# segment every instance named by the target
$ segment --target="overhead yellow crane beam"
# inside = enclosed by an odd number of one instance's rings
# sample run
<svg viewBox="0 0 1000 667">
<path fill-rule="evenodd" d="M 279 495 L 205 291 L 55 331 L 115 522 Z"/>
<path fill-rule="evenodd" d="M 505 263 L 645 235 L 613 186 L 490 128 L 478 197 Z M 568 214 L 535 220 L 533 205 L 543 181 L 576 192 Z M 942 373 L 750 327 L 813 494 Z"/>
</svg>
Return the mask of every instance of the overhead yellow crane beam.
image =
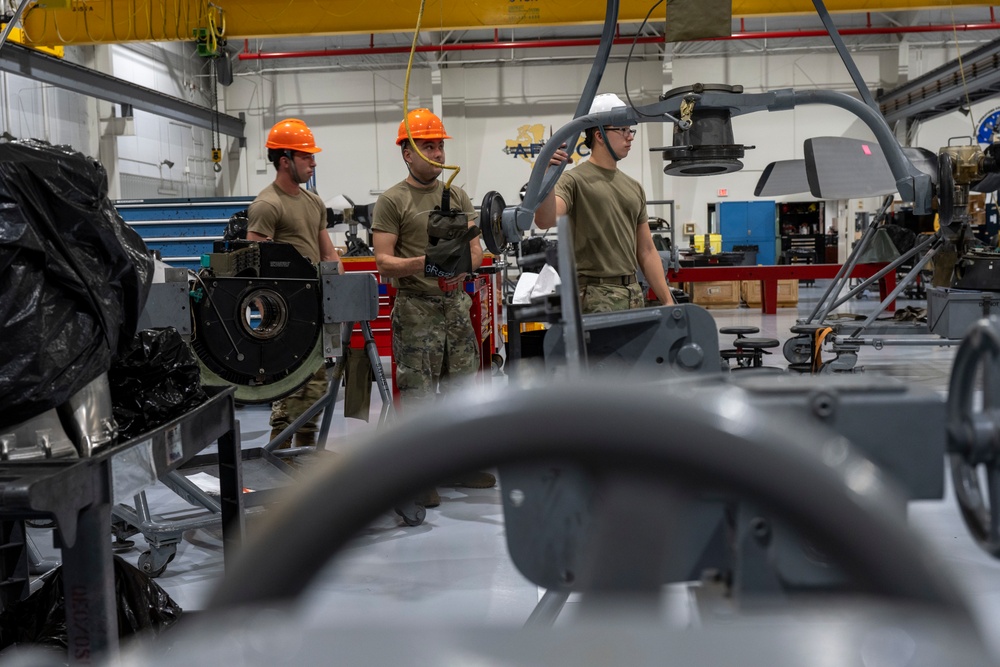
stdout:
<svg viewBox="0 0 1000 667">
<path fill-rule="evenodd" d="M 31 6 L 23 18 L 24 33 L 31 44 L 48 46 L 147 41 L 192 41 L 196 30 L 205 29 L 207 12 L 222 10 L 228 38 L 270 37 L 315 34 L 406 32 L 414 28 L 419 3 L 414 0 L 214 0 L 210 3 L 205 0 L 69 0 L 66 8 Z M 428 0 L 424 16 L 424 30 L 444 30 L 588 24 L 604 22 L 605 0 Z M 992 0 L 829 0 L 829 12 L 866 12 L 948 8 L 957 5 L 990 5 Z M 748 16 L 814 14 L 811 0 L 733 0 L 733 16 Z M 649 9 L 650 0 L 621 0 L 619 22 L 640 22 Z"/>
</svg>

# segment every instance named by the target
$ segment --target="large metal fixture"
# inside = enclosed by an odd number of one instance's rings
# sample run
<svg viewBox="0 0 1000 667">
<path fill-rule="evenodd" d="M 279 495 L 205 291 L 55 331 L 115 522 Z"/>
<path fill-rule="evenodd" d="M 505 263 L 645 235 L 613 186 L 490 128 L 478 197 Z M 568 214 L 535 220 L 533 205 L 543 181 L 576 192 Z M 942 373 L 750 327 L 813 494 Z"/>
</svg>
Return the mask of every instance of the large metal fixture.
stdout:
<svg viewBox="0 0 1000 667">
<path fill-rule="evenodd" d="M 337 263 L 323 262 L 318 269 L 290 245 L 276 242 L 218 241 L 192 286 L 191 313 L 194 322 L 192 344 L 201 365 L 204 385 L 236 385 L 235 398 L 242 403 L 265 403 L 290 394 L 309 380 L 326 358 L 338 357 L 342 350 L 341 323 L 368 322 L 377 317 L 378 307 L 377 285 L 370 274 L 337 275 Z"/>
<path fill-rule="evenodd" d="M 203 376 L 207 384 L 233 384 L 238 387 L 237 398 L 246 403 L 268 402 L 290 393 L 307 381 L 322 363 L 320 335 L 323 324 L 321 293 L 315 267 L 292 246 L 278 243 L 220 242 L 222 252 L 209 255 L 209 266 L 199 274 L 192 306 L 195 325 L 192 344 L 203 367 Z"/>
</svg>

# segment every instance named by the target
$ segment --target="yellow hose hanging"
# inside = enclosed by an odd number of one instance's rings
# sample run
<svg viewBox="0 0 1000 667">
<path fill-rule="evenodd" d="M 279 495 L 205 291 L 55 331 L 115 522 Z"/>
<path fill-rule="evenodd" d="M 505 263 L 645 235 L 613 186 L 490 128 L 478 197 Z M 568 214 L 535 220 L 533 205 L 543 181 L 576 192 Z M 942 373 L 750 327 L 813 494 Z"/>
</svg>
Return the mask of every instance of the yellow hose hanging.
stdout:
<svg viewBox="0 0 1000 667">
<path fill-rule="evenodd" d="M 431 165 L 442 169 L 453 170 L 452 174 L 445 184 L 445 189 L 450 189 L 452 183 L 460 171 L 460 167 L 456 165 L 448 165 L 436 162 L 423 154 L 416 144 L 412 136 L 408 116 L 408 92 L 413 60 L 420 30 L 426 0 L 421 0 L 415 29 L 405 75 L 403 108 L 404 122 L 408 140 L 412 149 L 416 152 L 419 157 Z"/>
</svg>

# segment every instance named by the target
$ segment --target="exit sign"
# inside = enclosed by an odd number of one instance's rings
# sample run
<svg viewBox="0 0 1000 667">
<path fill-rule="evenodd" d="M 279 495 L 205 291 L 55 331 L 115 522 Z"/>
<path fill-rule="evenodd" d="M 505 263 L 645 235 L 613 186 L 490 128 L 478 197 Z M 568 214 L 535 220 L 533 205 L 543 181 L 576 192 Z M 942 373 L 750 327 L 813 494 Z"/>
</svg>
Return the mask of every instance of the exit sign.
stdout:
<svg viewBox="0 0 1000 667">
<path fill-rule="evenodd" d="M 727 197 L 728 195 L 728 190 L 725 188 L 719 188 L 718 191 L 718 196 L 721 197 Z"/>
</svg>

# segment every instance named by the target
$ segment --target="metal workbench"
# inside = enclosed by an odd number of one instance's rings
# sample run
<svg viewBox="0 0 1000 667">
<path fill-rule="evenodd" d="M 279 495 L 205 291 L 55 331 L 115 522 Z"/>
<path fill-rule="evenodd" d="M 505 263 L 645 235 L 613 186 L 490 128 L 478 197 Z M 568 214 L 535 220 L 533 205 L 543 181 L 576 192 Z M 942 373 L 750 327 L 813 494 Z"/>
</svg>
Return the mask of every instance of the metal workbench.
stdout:
<svg viewBox="0 0 1000 667">
<path fill-rule="evenodd" d="M 210 398 L 195 409 L 147 433 L 116 445 L 90 458 L 12 462 L 0 464 L 0 521 L 11 522 L 42 518 L 54 519 L 56 544 L 61 550 L 70 665 L 91 664 L 117 655 L 118 637 L 111 536 L 111 507 L 114 502 L 131 497 L 217 440 L 225 558 L 229 560 L 243 536 L 243 514 L 241 448 L 232 388 L 205 387 Z"/>
</svg>

